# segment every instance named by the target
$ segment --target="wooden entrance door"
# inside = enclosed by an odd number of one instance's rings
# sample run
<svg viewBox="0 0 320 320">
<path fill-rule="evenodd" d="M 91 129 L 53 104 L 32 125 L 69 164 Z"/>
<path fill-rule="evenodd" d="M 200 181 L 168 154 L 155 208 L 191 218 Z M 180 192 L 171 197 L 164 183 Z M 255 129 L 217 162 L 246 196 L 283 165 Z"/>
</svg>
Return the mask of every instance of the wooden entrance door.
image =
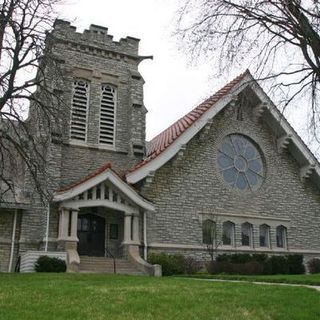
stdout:
<svg viewBox="0 0 320 320">
<path fill-rule="evenodd" d="M 79 215 L 78 220 L 78 236 L 79 240 L 78 247 L 78 251 L 79 255 L 98 256 L 105 256 L 105 219 L 96 215 L 92 214 L 85 214 L 83 215 Z"/>
</svg>

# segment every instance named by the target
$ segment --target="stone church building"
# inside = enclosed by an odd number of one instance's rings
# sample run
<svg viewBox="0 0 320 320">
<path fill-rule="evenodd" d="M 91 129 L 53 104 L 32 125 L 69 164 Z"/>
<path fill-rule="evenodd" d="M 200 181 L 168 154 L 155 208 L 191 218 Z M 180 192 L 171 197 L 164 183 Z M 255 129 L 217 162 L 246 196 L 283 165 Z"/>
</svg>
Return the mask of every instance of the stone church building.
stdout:
<svg viewBox="0 0 320 320">
<path fill-rule="evenodd" d="M 41 255 L 57 256 L 67 260 L 68 271 L 109 271 L 111 257 L 115 257 L 120 272 L 159 275 L 162 269 L 145 262 L 149 252 L 180 253 L 200 259 L 207 259 L 206 245 L 210 240 L 210 230 L 217 229 L 218 253 L 255 253 L 280 254 L 301 253 L 307 259 L 320 256 L 320 169 L 319 162 L 267 96 L 248 71 L 240 75 L 150 141 L 145 141 L 145 122 L 146 110 L 143 100 L 143 79 L 138 70 L 139 63 L 146 58 L 138 54 L 139 40 L 131 37 L 115 42 L 104 27 L 94 25 L 80 34 L 67 21 L 57 20 L 52 35 L 54 39 L 52 50 L 59 57 L 63 76 L 54 82 L 64 101 L 62 133 L 51 135 L 47 153 L 47 170 L 51 177 L 49 186 L 53 200 L 47 205 L 27 197 L 32 191 L 27 183 L 20 201 L 0 203 L 0 272 L 13 271 L 20 256 L 20 271 L 32 271 L 36 259 Z M 29 120 L 30 124 L 34 122 L 31 105 Z"/>
</svg>

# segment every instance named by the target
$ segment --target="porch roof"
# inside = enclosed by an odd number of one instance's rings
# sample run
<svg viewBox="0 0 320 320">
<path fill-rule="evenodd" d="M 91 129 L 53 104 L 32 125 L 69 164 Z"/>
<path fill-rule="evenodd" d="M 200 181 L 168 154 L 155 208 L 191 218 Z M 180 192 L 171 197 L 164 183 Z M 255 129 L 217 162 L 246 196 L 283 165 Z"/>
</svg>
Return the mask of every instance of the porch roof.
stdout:
<svg viewBox="0 0 320 320">
<path fill-rule="evenodd" d="M 92 173 L 81 180 L 65 188 L 55 192 L 53 199 L 54 202 L 65 202 L 69 203 L 72 201 L 83 202 L 85 201 L 89 204 L 94 205 L 100 205 L 105 202 L 111 204 L 111 202 L 116 202 L 111 199 L 106 200 L 105 197 L 98 198 L 94 196 L 93 199 L 78 199 L 83 193 L 87 192 L 93 188 L 100 186 L 104 182 L 108 183 L 117 190 L 118 190 L 131 202 L 135 205 L 145 210 L 151 211 L 155 211 L 154 205 L 141 196 L 140 194 L 119 177 L 119 176 L 113 169 L 112 171 L 111 163 L 107 163 Z M 118 204 L 119 208 L 124 208 L 125 206 L 122 202 Z M 103 186 L 104 189 L 104 183 Z"/>
</svg>

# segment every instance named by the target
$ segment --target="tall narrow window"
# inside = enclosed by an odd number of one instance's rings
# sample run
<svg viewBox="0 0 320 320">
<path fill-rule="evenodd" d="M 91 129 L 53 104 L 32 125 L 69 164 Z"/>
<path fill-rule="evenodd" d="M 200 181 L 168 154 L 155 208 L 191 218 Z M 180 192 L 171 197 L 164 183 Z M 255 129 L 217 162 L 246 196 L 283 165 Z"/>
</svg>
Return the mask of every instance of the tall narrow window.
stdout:
<svg viewBox="0 0 320 320">
<path fill-rule="evenodd" d="M 259 234 L 260 243 L 260 247 L 270 247 L 270 227 L 268 225 L 264 224 L 262 225 L 260 225 L 259 230 L 260 236 Z"/>
<path fill-rule="evenodd" d="M 222 239 L 223 245 L 235 246 L 234 245 L 234 232 L 235 228 L 234 227 L 234 223 L 227 221 L 228 222 L 224 222 L 223 225 Z"/>
<path fill-rule="evenodd" d="M 116 98 L 116 87 L 106 84 L 102 86 L 101 102 L 100 113 L 100 124 L 99 139 L 99 143 L 109 145 L 114 145 L 115 131 L 115 120 Z"/>
<path fill-rule="evenodd" d="M 286 233 L 287 235 L 286 227 L 282 226 L 278 226 L 276 229 L 276 239 L 277 247 L 280 248 L 285 248 L 286 246 Z"/>
<path fill-rule="evenodd" d="M 252 246 L 252 225 L 249 223 L 243 223 L 241 226 L 241 234 L 242 246 Z"/>
<path fill-rule="evenodd" d="M 203 234 L 203 243 L 206 244 L 213 244 L 215 243 L 216 225 L 214 221 L 208 219 L 203 222 L 202 230 Z"/>
<path fill-rule="evenodd" d="M 89 96 L 89 83 L 83 80 L 75 80 L 73 84 L 72 104 L 71 109 L 70 135 L 70 138 L 74 140 L 86 141 L 87 127 L 87 116 Z"/>
</svg>

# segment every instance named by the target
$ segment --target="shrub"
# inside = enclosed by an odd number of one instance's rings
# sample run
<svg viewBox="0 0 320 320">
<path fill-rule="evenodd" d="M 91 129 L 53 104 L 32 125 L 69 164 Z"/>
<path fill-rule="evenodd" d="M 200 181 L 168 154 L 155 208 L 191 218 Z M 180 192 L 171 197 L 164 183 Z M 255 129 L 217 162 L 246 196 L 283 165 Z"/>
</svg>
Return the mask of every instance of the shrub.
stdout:
<svg viewBox="0 0 320 320">
<path fill-rule="evenodd" d="M 217 256 L 216 259 L 217 262 L 230 262 L 231 259 L 230 258 L 231 255 L 229 254 L 221 254 Z"/>
<path fill-rule="evenodd" d="M 158 264 L 162 266 L 162 274 L 165 276 L 175 275 L 182 274 L 191 274 L 195 273 L 201 269 L 201 263 L 194 259 L 190 257 L 185 258 L 182 254 L 174 254 L 170 255 L 165 253 L 152 253 L 148 255 L 148 262 L 152 264 Z"/>
<path fill-rule="evenodd" d="M 168 255 L 168 259 L 169 259 L 172 270 L 172 274 L 182 274 L 184 273 L 185 265 L 185 259 L 183 255 L 178 254 L 174 254 L 172 255 Z"/>
<path fill-rule="evenodd" d="M 207 264 L 207 269 L 208 273 L 213 274 L 215 274 L 224 273 L 229 274 L 252 275 L 263 274 L 264 268 L 263 264 L 259 262 L 255 261 L 251 261 L 243 263 L 234 263 L 226 261 L 212 261 Z"/>
<path fill-rule="evenodd" d="M 158 264 L 162 266 L 162 273 L 164 276 L 168 276 L 176 274 L 183 274 L 184 266 L 184 257 L 181 255 L 170 255 L 163 253 L 151 253 L 148 257 L 148 261 L 152 264 Z"/>
<path fill-rule="evenodd" d="M 239 274 L 246 275 L 256 275 L 263 274 L 264 270 L 264 265 L 260 262 L 254 261 L 250 261 L 242 264 L 239 264 Z"/>
<path fill-rule="evenodd" d="M 312 258 L 314 259 L 309 260 L 307 264 L 309 272 L 312 274 L 316 273 L 320 273 L 320 259 L 316 258 Z"/>
<path fill-rule="evenodd" d="M 268 259 L 269 258 L 267 254 L 252 254 L 252 261 L 260 262 L 261 263 L 265 263 Z"/>
<path fill-rule="evenodd" d="M 234 254 L 230 255 L 230 261 L 231 263 L 240 264 L 246 263 L 252 261 L 253 261 L 252 256 L 249 254 Z"/>
<path fill-rule="evenodd" d="M 287 256 L 288 266 L 289 271 L 288 269 L 289 274 L 304 274 L 305 272 L 305 267 L 303 263 L 303 255 L 295 254 L 293 255 L 289 255 Z"/>
<path fill-rule="evenodd" d="M 289 269 L 287 261 L 287 258 L 284 256 L 271 256 L 269 259 L 271 266 L 271 274 L 287 274 L 289 273 Z"/>
<path fill-rule="evenodd" d="M 271 275 L 272 273 L 272 262 L 268 256 L 267 258 L 263 263 L 263 274 L 267 275 Z"/>
<path fill-rule="evenodd" d="M 202 267 L 202 263 L 199 261 L 198 261 L 191 257 L 186 257 L 184 260 L 184 273 L 187 274 L 194 274 L 198 272 Z"/>
<path fill-rule="evenodd" d="M 215 274 L 226 273 L 230 273 L 227 271 L 230 271 L 230 267 L 231 263 L 227 261 L 210 261 L 206 264 L 206 268 L 209 274 Z"/>
<path fill-rule="evenodd" d="M 216 261 L 219 262 L 223 262 L 240 263 L 244 263 L 252 261 L 261 262 L 261 263 L 265 262 L 268 258 L 268 255 L 264 254 L 251 254 L 253 255 L 247 254 L 238 253 L 236 254 L 222 254 L 217 256 Z"/>
<path fill-rule="evenodd" d="M 55 273 L 61 272 L 65 272 L 66 270 L 66 262 L 58 258 L 45 256 L 40 256 L 42 257 L 39 257 L 35 265 L 35 271 L 38 272 L 57 272 Z"/>
<path fill-rule="evenodd" d="M 305 273 L 305 268 L 303 264 L 303 256 L 301 255 L 273 256 L 269 257 L 265 254 L 227 254 L 217 255 L 216 261 L 207 265 L 208 272 L 214 274 L 218 273 L 241 274 L 300 274 Z"/>
</svg>

